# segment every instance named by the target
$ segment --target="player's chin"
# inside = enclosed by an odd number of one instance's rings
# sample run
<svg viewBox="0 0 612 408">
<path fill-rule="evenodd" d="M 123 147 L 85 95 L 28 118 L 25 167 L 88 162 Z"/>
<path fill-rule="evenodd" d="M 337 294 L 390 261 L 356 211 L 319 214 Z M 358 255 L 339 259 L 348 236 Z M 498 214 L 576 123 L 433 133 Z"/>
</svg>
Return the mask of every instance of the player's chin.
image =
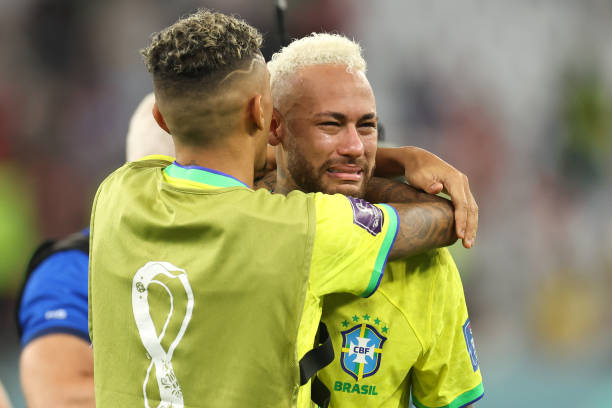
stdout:
<svg viewBox="0 0 612 408">
<path fill-rule="evenodd" d="M 363 198 L 365 194 L 365 190 L 364 186 L 362 182 L 357 183 L 341 182 L 334 183 L 330 183 L 327 189 L 332 195 L 336 193 L 345 195 L 359 198 Z"/>
</svg>

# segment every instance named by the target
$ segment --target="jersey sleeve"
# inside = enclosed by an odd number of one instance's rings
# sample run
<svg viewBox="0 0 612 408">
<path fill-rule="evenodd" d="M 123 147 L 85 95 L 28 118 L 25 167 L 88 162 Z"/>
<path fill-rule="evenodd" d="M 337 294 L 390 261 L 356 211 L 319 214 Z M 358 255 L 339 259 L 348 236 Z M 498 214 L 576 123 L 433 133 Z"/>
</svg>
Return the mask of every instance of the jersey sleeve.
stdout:
<svg viewBox="0 0 612 408">
<path fill-rule="evenodd" d="M 54 333 L 72 334 L 89 342 L 88 325 L 88 296 L 87 292 L 88 268 L 88 256 L 78 250 L 68 250 L 53 254 L 39 265 L 32 273 L 25 285 L 19 309 L 18 317 L 22 332 L 21 342 L 22 346 L 43 335 Z"/>
<path fill-rule="evenodd" d="M 458 270 L 448 250 L 442 249 L 439 256 L 439 267 L 443 269 L 437 274 L 438 278 L 433 288 L 431 309 L 429 319 L 431 330 L 427 347 L 414 365 L 412 373 L 412 396 L 414 405 L 418 408 L 460 408 L 479 400 L 484 393 L 480 371 L 462 286 Z"/>
<path fill-rule="evenodd" d="M 383 274 L 384 268 L 398 230 L 398 217 L 395 209 L 384 204 L 371 204 L 363 200 L 337 194 L 332 196 L 318 193 L 315 196 L 316 227 L 310 271 L 310 289 L 314 294 L 321 296 L 332 293 L 345 292 L 367 297 L 377 289 Z"/>
</svg>

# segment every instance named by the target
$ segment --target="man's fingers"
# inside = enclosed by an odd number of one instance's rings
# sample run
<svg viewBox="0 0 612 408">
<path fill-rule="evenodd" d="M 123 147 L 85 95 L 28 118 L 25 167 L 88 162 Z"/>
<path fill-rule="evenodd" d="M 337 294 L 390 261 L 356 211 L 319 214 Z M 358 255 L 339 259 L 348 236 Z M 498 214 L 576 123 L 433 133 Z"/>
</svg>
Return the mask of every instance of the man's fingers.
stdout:
<svg viewBox="0 0 612 408">
<path fill-rule="evenodd" d="M 478 225 L 478 207 L 469 187 L 469 182 L 468 178 L 464 174 L 464 190 L 467 201 L 467 214 L 466 221 L 465 234 L 463 238 L 463 244 L 465 248 L 471 248 L 474 244 L 477 233 Z"/>
<path fill-rule="evenodd" d="M 469 202 L 468 207 L 468 213 L 464 246 L 467 244 L 466 248 L 471 248 L 474 244 L 477 234 L 478 229 L 479 213 L 479 209 L 477 204 L 474 198 L 469 189 L 469 185 L 466 185 L 466 194 L 468 197 Z"/>
<path fill-rule="evenodd" d="M 459 177 L 453 179 L 453 181 L 445 183 L 445 187 L 455 208 L 455 221 L 456 233 L 459 238 L 464 239 L 464 247 L 465 245 L 465 232 L 467 224 L 468 212 L 468 200 L 465 193 L 465 181 Z"/>
<path fill-rule="evenodd" d="M 438 182 L 433 182 L 426 190 L 426 192 L 430 194 L 435 194 L 433 195 L 440 193 L 443 189 L 444 187 L 442 183 Z"/>
<path fill-rule="evenodd" d="M 464 248 L 471 248 L 474 244 L 477 233 L 478 225 L 478 207 L 469 187 L 469 181 L 466 175 L 453 168 L 449 171 L 445 171 L 441 178 L 430 175 L 427 177 L 421 177 L 422 173 L 418 175 L 412 174 L 410 178 L 406 175 L 407 178 L 413 186 L 424 189 L 428 194 L 437 194 L 442 191 L 449 195 L 455 208 L 455 228 L 457 237 L 462 240 Z"/>
</svg>

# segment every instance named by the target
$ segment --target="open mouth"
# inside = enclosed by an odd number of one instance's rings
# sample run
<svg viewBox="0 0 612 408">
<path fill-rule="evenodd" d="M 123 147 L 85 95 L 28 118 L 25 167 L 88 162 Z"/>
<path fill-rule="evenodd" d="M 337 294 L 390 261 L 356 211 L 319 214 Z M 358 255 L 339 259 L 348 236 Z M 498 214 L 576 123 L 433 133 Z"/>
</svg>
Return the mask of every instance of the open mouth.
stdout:
<svg viewBox="0 0 612 408">
<path fill-rule="evenodd" d="M 344 181 L 361 181 L 363 176 L 363 170 L 360 166 L 352 165 L 338 165 L 330 168 L 326 171 L 327 175 L 333 178 L 338 179 Z"/>
</svg>

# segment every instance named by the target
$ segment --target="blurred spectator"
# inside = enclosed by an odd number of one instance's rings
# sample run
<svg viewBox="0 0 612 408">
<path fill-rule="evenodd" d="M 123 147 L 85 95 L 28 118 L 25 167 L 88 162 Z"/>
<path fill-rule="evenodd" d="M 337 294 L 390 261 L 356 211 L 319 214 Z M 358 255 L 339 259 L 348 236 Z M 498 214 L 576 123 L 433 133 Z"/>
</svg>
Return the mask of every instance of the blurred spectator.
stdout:
<svg viewBox="0 0 612 408">
<path fill-rule="evenodd" d="M 590 189 L 598 186 L 605 175 L 605 164 L 610 161 L 612 142 L 612 98 L 605 85 L 600 75 L 591 68 L 584 65 L 577 69 L 571 70 L 562 77 L 561 88 L 559 99 L 561 134 L 560 142 L 561 148 L 559 162 L 559 173 L 575 189 L 580 192 L 589 193 Z"/>
<path fill-rule="evenodd" d="M 23 269 L 24 254 L 31 250 L 34 240 L 35 231 L 34 214 L 34 198 L 30 188 L 30 182 L 27 171 L 10 162 L 4 162 L 0 160 L 0 221 L 0 281 L 0 296 L 10 295 L 16 290 L 20 275 L 16 271 Z"/>
<path fill-rule="evenodd" d="M 89 228 L 59 241 L 44 243 L 33 257 L 19 302 L 17 317 L 23 350 L 20 361 L 21 383 L 29 407 L 64 406 L 94 407 L 93 356 L 88 328 L 88 290 L 87 285 Z M 174 152 L 174 146 L 170 136 L 157 125 L 152 116 L 154 96 L 151 92 L 141 102 L 133 115 L 127 137 L 127 161 L 133 161 L 150 154 L 170 154 Z"/>
<path fill-rule="evenodd" d="M 38 67 L 45 71 L 47 75 L 75 80 L 89 73 L 93 67 L 89 64 L 92 60 L 88 43 L 87 29 L 88 21 L 86 17 L 86 12 L 89 6 L 77 0 L 38 0 L 32 4 L 28 22 L 26 24 L 31 28 L 27 31 L 31 45 L 31 49 L 38 63 Z"/>
</svg>

